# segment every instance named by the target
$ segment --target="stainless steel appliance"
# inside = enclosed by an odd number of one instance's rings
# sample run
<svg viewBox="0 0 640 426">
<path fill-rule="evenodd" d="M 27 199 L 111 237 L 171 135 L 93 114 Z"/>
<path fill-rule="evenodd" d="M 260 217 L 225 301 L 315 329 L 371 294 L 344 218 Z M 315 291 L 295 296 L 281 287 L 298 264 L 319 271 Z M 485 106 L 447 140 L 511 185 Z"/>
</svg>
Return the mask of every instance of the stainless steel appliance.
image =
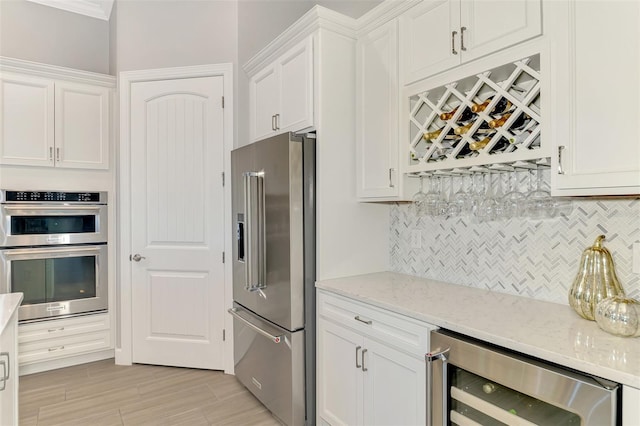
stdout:
<svg viewBox="0 0 640 426">
<path fill-rule="evenodd" d="M 24 298 L 18 314 L 20 321 L 45 319 L 97 311 L 105 311 L 108 307 L 107 256 L 107 208 L 105 192 L 69 192 L 0 190 L 0 293 L 23 292 Z"/>
<path fill-rule="evenodd" d="M 232 213 L 235 236 L 233 251 L 233 308 L 229 311 L 234 317 L 234 352 L 236 376 L 271 412 L 287 425 L 315 424 L 315 210 L 314 206 L 315 168 L 315 135 L 310 134 L 302 136 L 289 133 L 263 140 L 232 151 Z"/>
<path fill-rule="evenodd" d="M 622 388 L 619 384 L 566 369 L 444 330 L 431 331 L 430 352 L 426 355 L 427 369 L 427 425 L 468 425 L 472 424 L 493 425 L 511 424 L 526 425 L 568 425 L 599 426 L 619 424 L 620 394 Z"/>
</svg>

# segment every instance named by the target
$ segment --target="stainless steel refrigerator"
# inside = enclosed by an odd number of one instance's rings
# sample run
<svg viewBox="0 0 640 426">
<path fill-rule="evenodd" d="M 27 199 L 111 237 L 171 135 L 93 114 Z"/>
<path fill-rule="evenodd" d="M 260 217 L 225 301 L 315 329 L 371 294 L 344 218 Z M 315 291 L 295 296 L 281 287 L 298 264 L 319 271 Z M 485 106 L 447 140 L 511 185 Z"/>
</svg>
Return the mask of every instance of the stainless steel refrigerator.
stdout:
<svg viewBox="0 0 640 426">
<path fill-rule="evenodd" d="M 228 311 L 234 316 L 234 355 L 236 376 L 272 413 L 287 425 L 315 424 L 315 134 L 298 135 L 287 133 L 257 142 L 232 151 L 232 217 L 235 235 L 233 250 L 233 308 Z"/>
</svg>

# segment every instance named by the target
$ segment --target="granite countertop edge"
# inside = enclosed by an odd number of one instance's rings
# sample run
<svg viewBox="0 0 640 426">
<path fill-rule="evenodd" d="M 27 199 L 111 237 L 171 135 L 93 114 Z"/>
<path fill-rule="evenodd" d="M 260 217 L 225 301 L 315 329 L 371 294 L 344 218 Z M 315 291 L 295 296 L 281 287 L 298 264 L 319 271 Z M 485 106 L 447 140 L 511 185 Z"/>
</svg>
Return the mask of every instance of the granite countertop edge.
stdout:
<svg viewBox="0 0 640 426">
<path fill-rule="evenodd" d="M 505 348 L 603 378 L 640 389 L 640 338 L 627 338 L 611 335 L 600 329 L 595 322 L 586 320 L 578 316 L 569 306 L 530 298 L 448 283 L 392 272 L 381 272 L 348 277 L 320 280 L 316 284 L 317 288 L 363 302 L 443 328 L 489 342 Z"/>
<path fill-rule="evenodd" d="M 0 294 L 0 334 L 3 333 L 11 318 L 18 308 L 23 298 L 23 293 L 10 293 L 6 294 Z"/>
</svg>

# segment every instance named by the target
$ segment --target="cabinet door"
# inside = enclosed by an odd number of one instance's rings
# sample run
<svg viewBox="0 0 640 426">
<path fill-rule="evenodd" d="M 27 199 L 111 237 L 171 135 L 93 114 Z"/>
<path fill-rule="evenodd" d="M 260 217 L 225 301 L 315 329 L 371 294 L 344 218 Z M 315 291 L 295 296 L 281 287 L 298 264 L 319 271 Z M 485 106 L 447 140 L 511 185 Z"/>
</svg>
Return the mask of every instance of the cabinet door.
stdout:
<svg viewBox="0 0 640 426">
<path fill-rule="evenodd" d="M 56 166 L 68 168 L 108 169 L 109 165 L 110 112 L 109 107 L 110 90 L 104 87 L 65 82 L 57 82 L 55 86 L 55 160 Z"/>
<path fill-rule="evenodd" d="M 357 86 L 356 90 L 357 102 L 357 151 L 356 155 L 357 167 L 357 196 L 362 198 L 398 196 L 398 190 L 398 90 L 397 21 L 391 21 L 357 40 Z"/>
<path fill-rule="evenodd" d="M 365 339 L 364 345 L 366 352 L 363 358 L 364 370 L 364 425 L 421 425 L 426 423 L 425 405 L 426 395 L 426 369 L 424 359 L 411 356 L 375 341 Z"/>
<path fill-rule="evenodd" d="M 17 309 L 0 336 L 0 362 L 2 363 L 0 369 L 0 375 L 8 376 L 7 381 L 0 381 L 0 412 L 0 425 L 18 425 L 18 376 L 17 353 L 16 349 L 17 343 Z"/>
<path fill-rule="evenodd" d="M 459 28 L 460 16 L 460 4 L 458 0 L 425 0 L 420 4 L 410 9 L 400 17 L 400 57 L 402 81 L 405 85 L 454 67 L 460 64 L 460 32 Z"/>
<path fill-rule="evenodd" d="M 556 150 L 552 156 L 552 191 L 554 195 L 611 195 L 640 193 L 640 128 L 637 124 L 640 119 L 640 2 L 622 1 L 598 2 L 571 1 L 566 12 L 568 18 L 564 23 L 567 32 L 564 37 L 555 37 L 561 44 L 553 58 L 555 85 L 558 89 L 552 111 L 554 136 Z M 594 31 L 592 24 L 596 15 L 598 31 Z"/>
<path fill-rule="evenodd" d="M 326 422 L 334 426 L 343 425 L 362 425 L 362 396 L 363 374 L 361 367 L 363 338 L 358 334 L 334 323 L 320 318 L 318 322 L 317 337 L 317 412 L 319 417 Z"/>
<path fill-rule="evenodd" d="M 542 33 L 541 13 L 541 0 L 461 0 L 460 19 L 460 28 L 462 60 L 466 62 L 491 53 L 539 35 Z"/>
<path fill-rule="evenodd" d="M 251 79 L 250 84 L 250 136 L 252 141 L 256 141 L 275 134 L 276 130 L 276 114 L 278 109 L 279 99 L 279 88 L 278 77 L 275 65 L 266 68 Z"/>
<path fill-rule="evenodd" d="M 47 166 L 53 166 L 54 132 L 54 82 L 50 80 L 7 73 L 3 73 L 0 82 L 0 164 Z"/>
<path fill-rule="evenodd" d="M 297 131 L 313 126 L 313 39 L 310 37 L 293 48 L 278 61 L 280 88 L 280 104 L 277 112 L 277 133 L 289 131 Z"/>
</svg>

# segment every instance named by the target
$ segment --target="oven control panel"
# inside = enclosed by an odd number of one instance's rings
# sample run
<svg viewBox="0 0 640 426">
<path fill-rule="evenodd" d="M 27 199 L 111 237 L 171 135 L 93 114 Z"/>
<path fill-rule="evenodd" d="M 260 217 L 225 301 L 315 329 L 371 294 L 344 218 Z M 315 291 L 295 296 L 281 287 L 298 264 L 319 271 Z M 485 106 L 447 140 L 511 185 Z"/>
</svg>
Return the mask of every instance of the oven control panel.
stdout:
<svg viewBox="0 0 640 426">
<path fill-rule="evenodd" d="M 49 191 L 24 191 L 0 190 L 0 202 L 55 202 L 66 203 L 71 202 L 78 203 L 106 203 L 106 192 L 71 192 Z"/>
</svg>

